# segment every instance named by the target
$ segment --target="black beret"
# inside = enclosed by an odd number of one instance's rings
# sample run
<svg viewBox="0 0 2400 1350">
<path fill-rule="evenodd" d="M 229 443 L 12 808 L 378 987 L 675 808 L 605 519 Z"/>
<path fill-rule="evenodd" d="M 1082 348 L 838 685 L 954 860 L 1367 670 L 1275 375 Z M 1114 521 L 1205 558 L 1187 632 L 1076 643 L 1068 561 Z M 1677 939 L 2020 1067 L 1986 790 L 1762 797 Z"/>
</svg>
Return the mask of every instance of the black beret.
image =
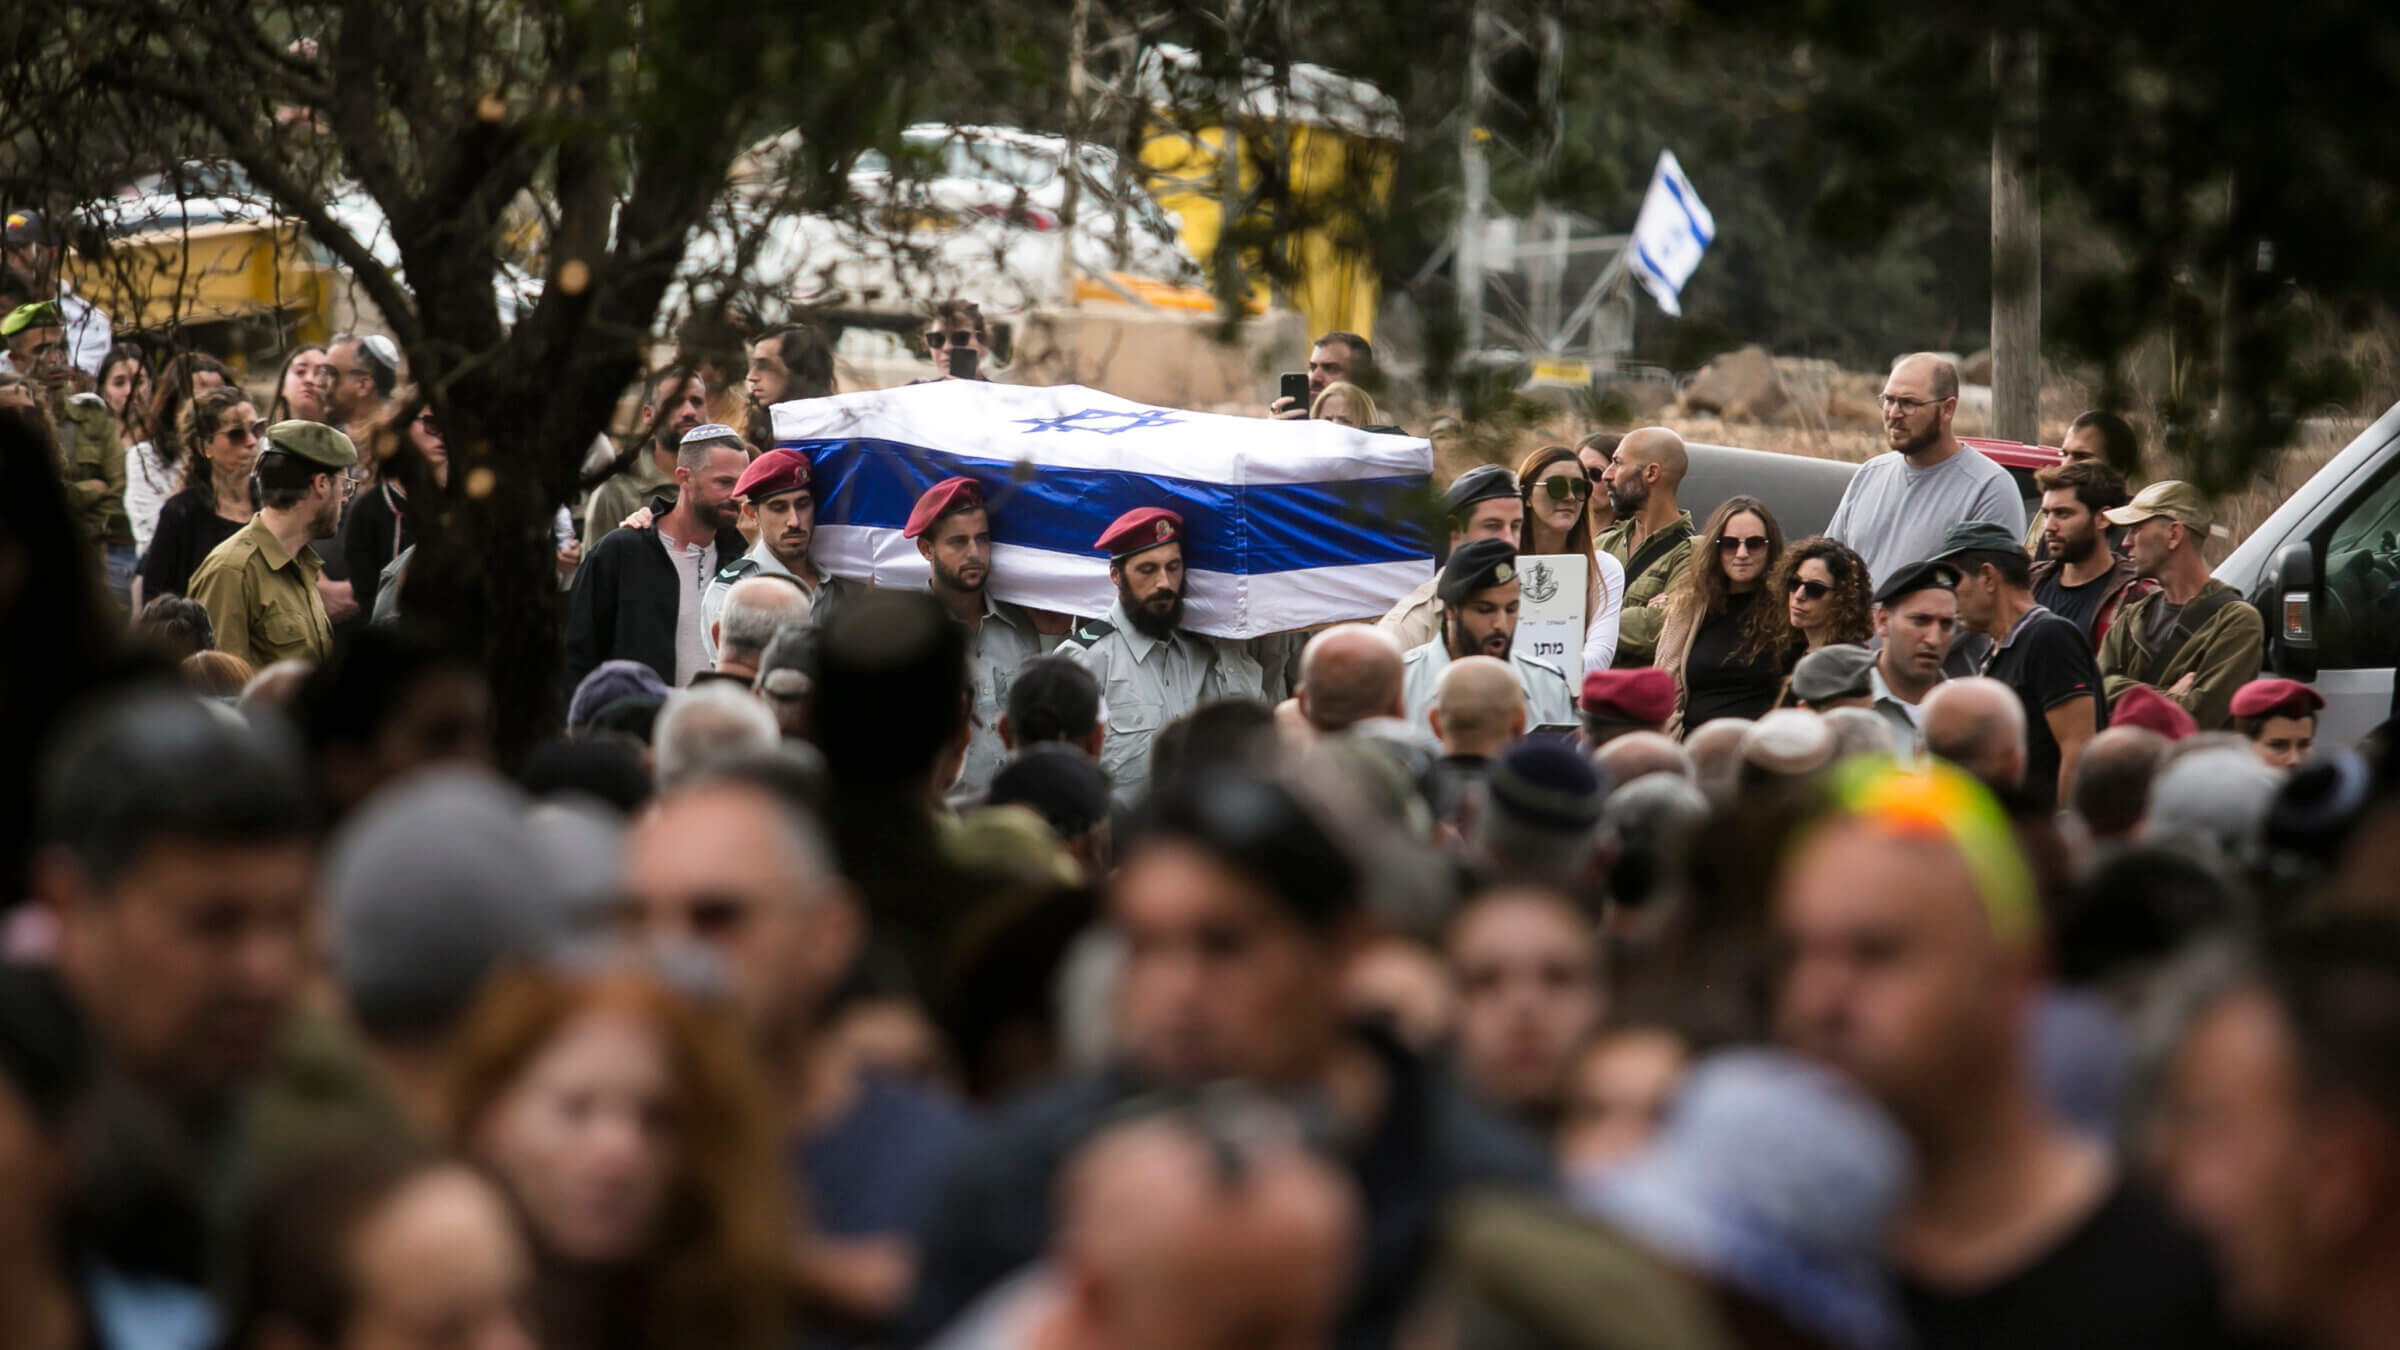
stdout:
<svg viewBox="0 0 2400 1350">
<path fill-rule="evenodd" d="M 1484 465 L 1470 470 L 1455 479 L 1443 496 L 1444 511 L 1449 515 L 1463 514 L 1474 505 L 1483 501 L 1500 498 L 1518 498 L 1520 494 L 1516 477 L 1509 469 L 1496 465 Z"/>
<path fill-rule="evenodd" d="M 1516 577 L 1516 549 L 1507 540 L 1495 538 L 1481 538 L 1470 541 L 1454 551 L 1443 569 L 1436 587 L 1436 595 L 1446 604 L 1458 604 L 1475 593 L 1507 584 Z"/>
<path fill-rule="evenodd" d="M 1921 590 L 1936 588 L 1954 591 L 1962 575 L 1956 566 L 1945 561 L 1929 560 L 1910 564 L 1901 568 L 1880 586 L 1874 596 L 1875 604 L 1887 606 Z"/>
</svg>

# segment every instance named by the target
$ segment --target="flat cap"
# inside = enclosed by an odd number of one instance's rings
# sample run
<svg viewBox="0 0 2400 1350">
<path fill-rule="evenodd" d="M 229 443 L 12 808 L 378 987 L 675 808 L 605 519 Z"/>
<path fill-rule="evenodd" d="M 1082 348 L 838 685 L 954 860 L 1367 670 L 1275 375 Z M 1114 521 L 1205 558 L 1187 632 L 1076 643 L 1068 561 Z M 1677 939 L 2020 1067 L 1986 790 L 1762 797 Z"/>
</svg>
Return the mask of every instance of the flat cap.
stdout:
<svg viewBox="0 0 2400 1350">
<path fill-rule="evenodd" d="M 30 209 L 21 209 L 8 212 L 5 224 L 5 243 L 16 245 L 60 246 L 61 241 L 57 229 L 46 213 Z"/>
<path fill-rule="evenodd" d="M 1866 698 L 1872 694 L 1871 674 L 1876 664 L 1876 654 L 1862 643 L 1844 643 L 1831 645 L 1804 655 L 1795 666 L 1792 678 L 1792 693 L 1798 700 L 1813 704 L 1848 698 Z"/>
<path fill-rule="evenodd" d="M 1504 539 L 1482 538 L 1468 542 L 1452 553 L 1441 573 L 1436 588 L 1436 596 L 1446 604 L 1456 604 L 1481 591 L 1505 585 L 1517 579 L 1516 548 Z"/>
<path fill-rule="evenodd" d="M 1971 520 L 1952 525 L 1945 533 L 1940 547 L 1930 561 L 1947 561 L 1967 553 L 2023 551 L 2023 540 L 2004 526 L 1989 521 Z"/>
<path fill-rule="evenodd" d="M 2150 686 L 2137 684 L 2120 696 L 2111 710 L 2109 719 L 2111 727 L 2138 727 L 2153 731 L 2171 741 L 2178 741 L 2195 734 L 2198 725 L 2192 714 Z"/>
<path fill-rule="evenodd" d="M 1095 542 L 1095 548 L 1108 554 L 1112 561 L 1120 560 L 1150 549 L 1181 541 L 1184 537 L 1184 520 L 1177 512 L 1157 507 L 1144 507 L 1128 511 L 1116 519 Z"/>
<path fill-rule="evenodd" d="M 679 445 L 686 445 L 714 441 L 724 441 L 738 445 L 742 443 L 741 435 L 733 429 L 722 424 L 704 423 L 694 427 L 680 438 Z"/>
<path fill-rule="evenodd" d="M 1445 514 L 1460 515 L 1481 501 L 1501 498 L 1516 498 L 1520 496 L 1517 480 L 1513 472 L 1503 466 L 1485 465 L 1467 471 L 1454 480 L 1442 497 Z"/>
<path fill-rule="evenodd" d="M 2205 496 L 2190 484 L 2175 480 L 2161 480 L 2147 485 L 2124 506 L 2102 513 L 2102 518 L 2111 525 L 2132 526 L 2158 516 L 2165 516 L 2188 527 L 2213 533 L 2213 512 Z"/>
<path fill-rule="evenodd" d="M 809 487 L 812 480 L 811 463 L 803 453 L 789 449 L 776 449 L 760 456 L 747 467 L 736 483 L 735 495 L 756 504 L 782 493 Z M 693 437 L 688 434 L 684 442 L 689 444 Z M 696 428 L 694 435 L 708 427 Z"/>
<path fill-rule="evenodd" d="M 279 451 L 324 468 L 344 470 L 358 461 L 356 446 L 344 432 L 323 423 L 299 419 L 290 419 L 268 426 L 265 436 L 265 449 Z"/>
<path fill-rule="evenodd" d="M 1619 669 L 1597 669 L 1584 675 L 1580 704 L 1584 717 L 1595 721 L 1653 727 L 1662 727 L 1672 714 L 1678 691 L 1673 674 L 1653 666 Z"/>
<path fill-rule="evenodd" d="M 2325 706 L 2325 699 L 2309 685 L 2289 678 L 2272 677 L 2253 680 L 2238 688 L 2232 697 L 2230 711 L 2236 717 L 2278 716 L 2295 718 L 2314 715 Z"/>
<path fill-rule="evenodd" d="M 1910 595 L 1926 589 L 1954 590 L 1961 578 L 1956 566 L 1940 561 L 1923 561 L 1906 565 L 1897 570 L 1879 587 L 1874 596 L 1875 604 L 1889 607 Z"/>
<path fill-rule="evenodd" d="M 938 482 L 921 495 L 912 510 L 903 531 L 903 538 L 916 539 L 943 516 L 952 512 L 984 507 L 987 502 L 981 485 L 972 478 L 957 476 Z"/>
<path fill-rule="evenodd" d="M 39 301 L 18 307 L 0 319 L 0 338 L 11 337 L 33 328 L 63 327 L 63 318 L 55 301 Z"/>
</svg>

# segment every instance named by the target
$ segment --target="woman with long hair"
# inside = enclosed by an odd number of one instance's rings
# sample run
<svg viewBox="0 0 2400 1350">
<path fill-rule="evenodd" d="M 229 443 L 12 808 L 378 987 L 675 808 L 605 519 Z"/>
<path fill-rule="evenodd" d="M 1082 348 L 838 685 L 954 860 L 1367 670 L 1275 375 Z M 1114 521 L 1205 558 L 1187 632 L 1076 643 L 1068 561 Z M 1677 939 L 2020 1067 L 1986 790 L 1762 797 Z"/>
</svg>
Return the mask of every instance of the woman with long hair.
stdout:
<svg viewBox="0 0 2400 1350">
<path fill-rule="evenodd" d="M 249 523 L 255 511 L 250 480 L 264 428 L 246 394 L 236 387 L 210 389 L 182 407 L 177 436 L 182 449 L 183 487 L 160 507 L 156 531 L 138 576 L 134 600 L 135 609 L 162 595 L 186 595 L 190 577 L 212 550 Z"/>
<path fill-rule="evenodd" d="M 384 568 L 414 541 L 408 523 L 409 484 L 416 483 L 423 489 L 437 489 L 447 484 L 447 446 L 425 394 L 412 387 L 399 391 L 387 416 L 377 423 L 360 449 L 361 464 L 370 466 L 368 481 L 351 504 L 341 524 L 341 545 L 356 600 L 362 611 L 372 613 Z"/>
<path fill-rule="evenodd" d="M 1670 601 L 1657 652 L 1659 666 L 1677 677 L 1680 697 L 1668 733 L 1682 736 L 1712 720 L 1725 717 L 1755 718 L 1770 709 L 1802 648 L 1785 606 L 1769 593 L 1769 581 L 1785 550 L 1784 534 L 1770 509 L 1758 498 L 1736 495 L 1717 508 L 1696 540 L 1692 567 Z"/>
<path fill-rule="evenodd" d="M 1577 554 L 1586 560 L 1586 630 L 1581 659 L 1584 672 L 1608 668 L 1617 647 L 1625 581 L 1621 562 L 1595 547 L 1595 531 L 1589 516 L 1589 503 L 1598 493 L 1596 479 L 1586 470 L 1577 451 L 1561 444 L 1536 449 L 1521 462 L 1517 471 L 1524 508 L 1524 528 L 1520 553 L 1531 555 Z"/>
<path fill-rule="evenodd" d="M 121 342 L 112 347 L 104 358 L 99 381 L 99 391 L 116 424 L 121 446 L 129 447 L 148 437 L 146 419 L 152 396 L 152 381 L 148 357 L 139 346 Z"/>
<path fill-rule="evenodd" d="M 124 506 L 139 555 L 150 549 L 161 509 L 166 500 L 180 490 L 185 451 L 176 438 L 183 409 L 197 394 L 233 384 L 230 371 L 214 358 L 198 353 L 181 353 L 169 359 L 160 370 L 149 402 L 140 420 L 140 437 L 127 451 Z"/>
<path fill-rule="evenodd" d="M 779 1350 L 786 1342 L 786 1195 L 765 1102 L 747 1044 L 730 1012 L 697 1008 L 650 975 L 624 967 L 571 974 L 529 969 L 502 976 L 484 995 L 453 1046 L 445 1101 L 452 1144 L 495 1175 L 521 1210 L 536 1250 L 536 1305 L 548 1344 L 601 1350 Z"/>
<path fill-rule="evenodd" d="M 1790 627 L 1804 639 L 1806 652 L 1830 645 L 1867 642 L 1873 636 L 1872 597 L 1867 567 L 1860 555 L 1841 542 L 1822 536 L 1813 536 L 1794 545 L 1775 570 L 1770 594 L 1784 598 Z"/>
<path fill-rule="evenodd" d="M 304 344 L 288 354 L 278 376 L 269 419 L 271 423 L 287 420 L 329 421 L 328 408 L 336 373 L 324 345 Z"/>
</svg>

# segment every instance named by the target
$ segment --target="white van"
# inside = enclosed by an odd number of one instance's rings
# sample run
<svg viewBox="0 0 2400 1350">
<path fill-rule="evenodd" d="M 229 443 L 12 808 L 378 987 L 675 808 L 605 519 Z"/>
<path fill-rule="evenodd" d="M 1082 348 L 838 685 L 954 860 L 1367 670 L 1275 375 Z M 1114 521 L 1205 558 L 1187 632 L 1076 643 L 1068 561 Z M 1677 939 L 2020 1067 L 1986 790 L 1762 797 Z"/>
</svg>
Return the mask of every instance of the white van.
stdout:
<svg viewBox="0 0 2400 1350">
<path fill-rule="evenodd" d="M 2327 702 L 2316 736 L 2320 744 L 2349 744 L 2394 715 L 2395 667 L 2400 665 L 2400 405 L 2395 405 L 2307 481 L 2221 563 L 2214 575 L 2245 595 L 2267 621 L 2266 668 L 2273 673 L 2311 682 Z"/>
</svg>

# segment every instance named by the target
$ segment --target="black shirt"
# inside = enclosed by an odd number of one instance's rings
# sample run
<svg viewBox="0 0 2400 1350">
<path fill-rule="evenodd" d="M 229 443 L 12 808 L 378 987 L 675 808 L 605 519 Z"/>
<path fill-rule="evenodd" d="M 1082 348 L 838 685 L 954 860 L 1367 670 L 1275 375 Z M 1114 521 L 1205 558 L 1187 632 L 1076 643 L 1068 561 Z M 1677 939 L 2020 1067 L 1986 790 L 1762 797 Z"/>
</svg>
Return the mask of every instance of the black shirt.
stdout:
<svg viewBox="0 0 2400 1350">
<path fill-rule="evenodd" d="M 1703 617 L 1695 633 L 1683 670 L 1686 693 L 1683 727 L 1686 734 L 1709 721 L 1724 717 L 1758 718 L 1771 708 L 1794 659 L 1791 649 L 1756 652 L 1737 665 L 1732 658 L 1741 640 L 1741 624 L 1764 591 L 1764 587 L 1744 594 L 1728 595 L 1725 610 Z"/>
<path fill-rule="evenodd" d="M 2074 624 L 2088 635 L 2092 633 L 2100 610 L 2107 597 L 2113 572 L 2104 572 L 2097 578 L 2080 586 L 2069 586 L 2063 583 L 2064 568 L 2062 564 L 2049 570 L 2034 586 L 2035 601 Z"/>
<path fill-rule="evenodd" d="M 191 576 L 214 548 L 240 531 L 244 525 L 221 517 L 196 488 L 175 493 L 162 504 L 150 547 L 140 569 L 145 600 L 168 595 L 186 595 Z"/>
<path fill-rule="evenodd" d="M 2174 1220 L 2155 1196 L 2121 1180 L 2099 1206 L 2057 1245 L 2026 1268 L 1996 1284 L 1968 1291 L 1938 1289 L 1902 1276 L 1899 1290 L 1920 1350 L 1979 1350 L 2038 1346 L 2046 1350 L 2117 1350 L 2121 1347 L 2217 1348 L 2229 1340 L 2221 1326 L 2215 1273 L 2197 1237 Z"/>
<path fill-rule="evenodd" d="M 411 541 L 406 519 L 406 497 L 392 483 L 380 481 L 363 491 L 352 503 L 341 530 L 341 541 L 354 596 L 362 614 L 371 615 L 384 569 Z"/>
<path fill-rule="evenodd" d="M 1987 660 L 1983 673 L 2010 686 L 2025 707 L 2027 730 L 2026 796 L 2045 809 L 2055 809 L 2062 751 L 2047 722 L 2046 711 L 2078 696 L 2091 698 L 2095 730 L 2105 726 L 2105 704 L 2100 695 L 2102 684 L 2089 635 L 2075 625 L 2037 604 L 2022 617 L 2004 645 L 1998 646 Z"/>
</svg>

